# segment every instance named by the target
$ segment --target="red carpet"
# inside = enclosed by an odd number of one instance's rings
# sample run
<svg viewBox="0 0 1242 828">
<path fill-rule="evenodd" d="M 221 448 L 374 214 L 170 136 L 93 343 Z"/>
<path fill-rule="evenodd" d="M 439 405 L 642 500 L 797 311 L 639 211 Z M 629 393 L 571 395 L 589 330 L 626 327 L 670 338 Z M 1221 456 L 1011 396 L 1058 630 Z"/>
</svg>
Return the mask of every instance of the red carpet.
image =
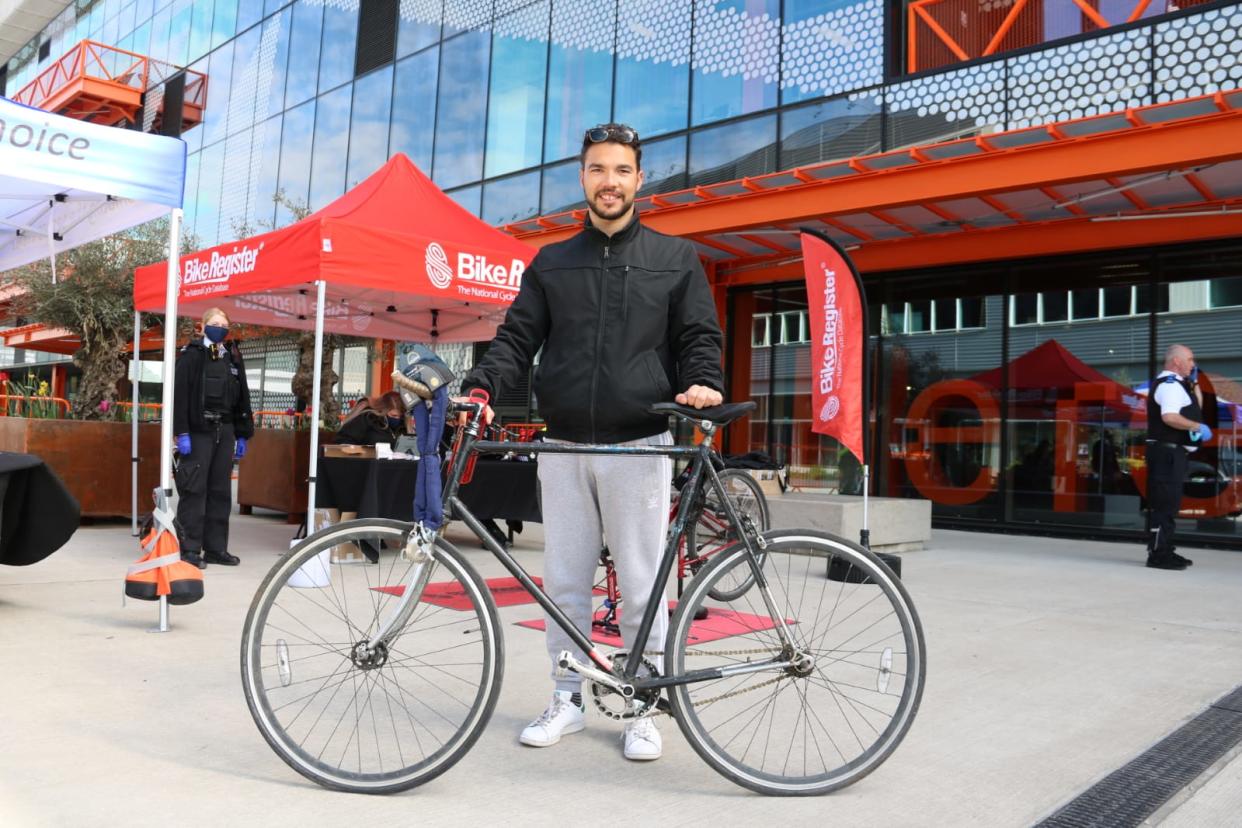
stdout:
<svg viewBox="0 0 1242 828">
<path fill-rule="evenodd" d="M 462 611 L 469 611 L 471 605 L 461 585 L 457 581 L 429 583 L 423 593 L 423 601 L 450 609 Z M 535 601 L 516 578 L 497 578 L 484 581 L 499 607 L 504 607 L 530 603 Z M 404 594 L 404 585 L 389 587 L 375 587 L 376 591 L 399 597 Z M 534 582 L 542 587 L 541 578 L 533 577 Z"/>
<path fill-rule="evenodd" d="M 735 612 L 728 610 L 711 610 L 708 616 L 702 620 L 692 622 L 690 638 L 694 643 L 704 643 L 746 633 L 771 629 L 775 626 L 770 617 Z M 593 628 L 591 637 L 594 642 L 611 646 L 620 647 L 624 644 L 620 637 L 607 634 L 597 628 Z M 542 618 L 518 622 L 518 626 L 539 630 L 545 630 L 545 623 Z M 670 601 L 670 609 L 676 606 L 675 602 Z M 602 609 L 595 617 L 600 618 L 603 614 Z"/>
</svg>

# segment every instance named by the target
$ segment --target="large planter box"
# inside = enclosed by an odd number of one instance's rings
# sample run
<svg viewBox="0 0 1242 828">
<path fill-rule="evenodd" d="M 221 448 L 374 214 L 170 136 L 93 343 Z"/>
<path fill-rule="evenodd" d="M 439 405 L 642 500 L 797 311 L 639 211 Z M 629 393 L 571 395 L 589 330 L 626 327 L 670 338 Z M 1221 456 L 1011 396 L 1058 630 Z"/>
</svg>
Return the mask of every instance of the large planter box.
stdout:
<svg viewBox="0 0 1242 828">
<path fill-rule="evenodd" d="M 60 478 L 79 503 L 82 517 L 129 517 L 131 513 L 131 423 L 115 422 L 25 418 L 12 416 L 0 416 L 0 450 L 33 454 L 41 458 Z M 152 491 L 159 484 L 160 424 L 140 424 L 139 429 L 139 513 L 146 513 L 152 509 Z"/>
<path fill-rule="evenodd" d="M 241 513 L 248 514 L 255 506 L 286 513 L 291 524 L 301 522 L 307 510 L 307 485 L 309 474 L 309 431 L 259 428 L 248 443 L 247 454 L 240 462 L 238 470 L 238 489 L 237 500 Z M 332 440 L 332 433 L 320 431 L 321 445 Z"/>
</svg>

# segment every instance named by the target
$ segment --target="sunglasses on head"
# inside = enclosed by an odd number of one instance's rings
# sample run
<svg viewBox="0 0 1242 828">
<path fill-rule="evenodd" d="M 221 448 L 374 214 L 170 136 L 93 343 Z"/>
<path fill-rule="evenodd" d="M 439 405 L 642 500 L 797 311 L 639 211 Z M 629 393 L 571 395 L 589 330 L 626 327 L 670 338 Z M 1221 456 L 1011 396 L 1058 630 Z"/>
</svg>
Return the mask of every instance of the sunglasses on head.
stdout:
<svg viewBox="0 0 1242 828">
<path fill-rule="evenodd" d="M 634 144 L 638 139 L 637 133 L 631 127 L 605 126 L 597 126 L 586 131 L 585 135 L 586 139 L 593 143 L 599 143 L 611 140 L 624 144 Z"/>
</svg>

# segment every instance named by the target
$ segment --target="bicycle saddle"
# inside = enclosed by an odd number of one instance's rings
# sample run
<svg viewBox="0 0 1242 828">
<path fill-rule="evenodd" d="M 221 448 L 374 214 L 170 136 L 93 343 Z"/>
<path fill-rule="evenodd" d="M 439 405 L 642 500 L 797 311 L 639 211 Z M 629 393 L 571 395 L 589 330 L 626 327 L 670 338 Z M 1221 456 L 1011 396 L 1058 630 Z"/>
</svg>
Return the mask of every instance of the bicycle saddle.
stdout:
<svg viewBox="0 0 1242 828">
<path fill-rule="evenodd" d="M 735 403 L 728 403 L 699 409 L 671 402 L 662 402 L 652 405 L 650 409 L 653 413 L 664 415 L 672 414 L 691 421 L 708 420 L 719 426 L 725 425 L 755 410 L 758 404 L 753 401 Z"/>
</svg>

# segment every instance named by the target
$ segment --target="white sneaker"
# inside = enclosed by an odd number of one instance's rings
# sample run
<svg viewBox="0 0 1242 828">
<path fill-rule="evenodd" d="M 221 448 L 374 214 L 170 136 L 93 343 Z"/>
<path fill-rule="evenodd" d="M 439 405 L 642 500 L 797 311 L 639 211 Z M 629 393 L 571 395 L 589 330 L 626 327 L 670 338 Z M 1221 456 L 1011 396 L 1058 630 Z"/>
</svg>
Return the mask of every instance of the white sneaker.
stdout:
<svg viewBox="0 0 1242 828">
<path fill-rule="evenodd" d="M 562 736 L 582 731 L 585 727 L 584 714 L 584 707 L 572 703 L 572 693 L 565 691 L 555 691 L 549 705 L 541 715 L 527 726 L 520 735 L 520 742 L 525 745 L 536 747 L 546 747 L 556 744 Z"/>
<path fill-rule="evenodd" d="M 653 720 L 649 717 L 643 717 L 629 721 L 624 732 L 624 755 L 627 759 L 639 761 L 648 761 L 660 758 L 662 754 L 662 742 L 660 734 Z"/>
</svg>

